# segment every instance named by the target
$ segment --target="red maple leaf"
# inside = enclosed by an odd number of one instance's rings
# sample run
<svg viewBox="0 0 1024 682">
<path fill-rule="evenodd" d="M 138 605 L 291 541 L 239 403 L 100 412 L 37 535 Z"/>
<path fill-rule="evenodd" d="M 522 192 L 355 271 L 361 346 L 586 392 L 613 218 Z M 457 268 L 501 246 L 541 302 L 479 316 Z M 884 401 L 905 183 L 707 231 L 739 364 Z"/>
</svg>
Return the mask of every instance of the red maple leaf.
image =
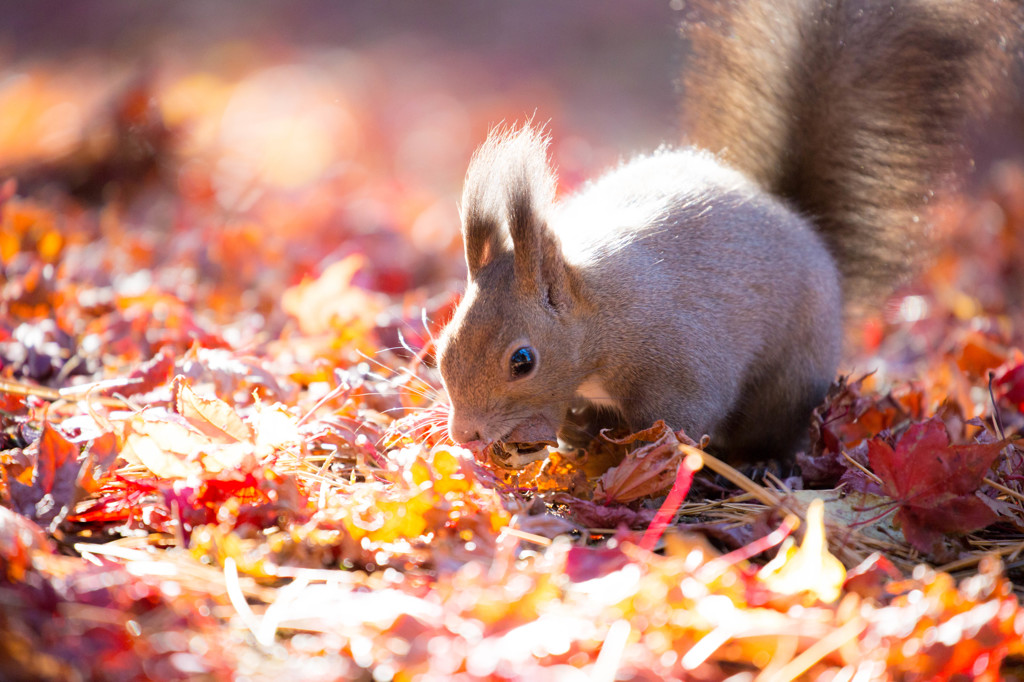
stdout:
<svg viewBox="0 0 1024 682">
<path fill-rule="evenodd" d="M 975 494 L 996 457 L 1007 444 L 1006 440 L 986 444 L 952 445 L 943 422 L 936 417 L 910 427 L 893 447 L 880 436 L 868 441 L 868 456 L 871 467 L 881 480 L 883 490 L 899 507 L 896 516 L 908 541 L 918 550 L 930 554 L 940 549 L 943 534 L 962 534 L 983 528 L 994 522 L 997 517 L 991 508 Z"/>
<path fill-rule="evenodd" d="M 996 379 L 995 383 L 1003 397 L 1016 406 L 1019 410 L 1024 411 L 1024 362 L 1008 369 L 1004 372 Z"/>
<path fill-rule="evenodd" d="M 141 364 L 131 372 L 128 378 L 132 383 L 117 389 L 121 395 L 130 396 L 148 392 L 167 382 L 174 367 L 175 358 L 171 350 L 165 347 L 149 360 Z"/>
</svg>

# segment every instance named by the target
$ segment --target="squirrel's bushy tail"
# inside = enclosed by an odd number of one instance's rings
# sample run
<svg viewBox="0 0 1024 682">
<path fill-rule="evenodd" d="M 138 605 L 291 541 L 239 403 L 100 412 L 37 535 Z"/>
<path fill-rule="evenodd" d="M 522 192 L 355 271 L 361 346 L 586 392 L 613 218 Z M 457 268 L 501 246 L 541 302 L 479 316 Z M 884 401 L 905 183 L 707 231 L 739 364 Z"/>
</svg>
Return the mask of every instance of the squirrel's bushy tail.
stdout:
<svg viewBox="0 0 1024 682">
<path fill-rule="evenodd" d="M 682 29 L 692 48 L 684 84 L 684 115 L 689 142 L 716 153 L 815 222 L 842 271 L 846 299 L 863 299 L 905 269 L 918 215 L 931 192 L 946 179 L 962 149 L 960 137 L 970 116 L 984 108 L 993 88 L 1011 87 L 1005 73 L 1018 47 L 1022 14 L 1018 0 L 890 0 L 886 2 L 830 0 L 701 0 Z"/>
</svg>

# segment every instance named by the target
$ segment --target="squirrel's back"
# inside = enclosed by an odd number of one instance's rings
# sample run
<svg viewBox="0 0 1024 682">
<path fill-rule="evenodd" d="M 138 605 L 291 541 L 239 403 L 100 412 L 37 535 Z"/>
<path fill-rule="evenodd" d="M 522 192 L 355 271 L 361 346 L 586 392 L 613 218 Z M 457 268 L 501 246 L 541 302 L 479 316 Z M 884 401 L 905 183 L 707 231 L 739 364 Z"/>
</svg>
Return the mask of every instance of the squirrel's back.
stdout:
<svg viewBox="0 0 1024 682">
<path fill-rule="evenodd" d="M 812 221 L 826 241 L 843 276 L 845 298 L 858 300 L 892 284 L 914 249 L 914 226 L 931 193 L 945 181 L 962 155 L 961 139 L 967 119 L 985 109 L 993 86 L 1000 82 L 1018 44 L 1022 15 L 1020 2 L 1001 0 L 894 0 L 890 2 L 799 0 L 750 0 L 727 2 L 700 1 L 682 30 L 692 49 L 684 84 L 684 119 L 688 142 L 713 152 Z"/>
</svg>

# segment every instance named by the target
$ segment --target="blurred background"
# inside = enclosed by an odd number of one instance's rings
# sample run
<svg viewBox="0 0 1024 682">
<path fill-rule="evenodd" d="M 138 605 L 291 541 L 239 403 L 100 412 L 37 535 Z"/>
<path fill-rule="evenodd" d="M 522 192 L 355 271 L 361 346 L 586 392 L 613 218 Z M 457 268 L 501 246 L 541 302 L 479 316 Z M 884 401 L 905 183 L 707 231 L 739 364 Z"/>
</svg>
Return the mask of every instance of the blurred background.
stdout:
<svg viewBox="0 0 1024 682">
<path fill-rule="evenodd" d="M 153 284 L 228 320 L 240 309 L 255 312 L 276 330 L 285 322 L 277 313 L 284 288 L 355 252 L 367 256 L 354 275 L 358 285 L 391 295 L 422 287 L 448 291 L 463 274 L 456 207 L 468 158 L 493 124 L 530 118 L 549 124 L 564 190 L 635 150 L 649 150 L 676 137 L 674 83 L 680 59 L 675 30 L 679 12 L 666 2 L 523 1 L 514 3 L 333 1 L 212 3 L 196 0 L 156 3 L 115 1 L 7 3 L 0 31 L 0 179 L 17 179 L 6 191 L 31 198 L 47 209 L 49 222 L 23 216 L 17 226 L 8 217 L 0 250 L 9 280 L 31 264 L 11 262 L 17 252 L 58 259 L 71 279 L 101 282 L 100 270 L 114 273 L 115 292 L 130 284 L 140 290 Z"/>
<path fill-rule="evenodd" d="M 679 139 L 677 77 L 686 59 L 675 29 L 690 10 L 685 1 L 520 0 L 504 2 L 324 0 L 227 2 L 107 0 L 5 1 L 0 36 L 0 200 L 6 199 L 0 236 L 1 341 L 12 336 L 19 321 L 53 315 L 59 328 L 74 337 L 112 309 L 123 315 L 141 305 L 149 322 L 188 317 L 179 339 L 138 328 L 144 356 L 162 345 L 221 335 L 234 345 L 276 338 L 293 328 L 307 335 L 363 328 L 379 331 L 369 344 L 393 345 L 395 329 L 425 332 L 418 311 L 441 320 L 464 276 L 456 208 L 468 159 L 493 124 L 531 119 L 549 125 L 563 193 L 627 156 Z M 973 142 L 978 168 L 972 188 L 983 193 L 1001 160 L 1020 156 L 1024 138 L 1019 91 L 1004 98 L 1013 103 L 995 123 L 979 128 Z"/>
</svg>

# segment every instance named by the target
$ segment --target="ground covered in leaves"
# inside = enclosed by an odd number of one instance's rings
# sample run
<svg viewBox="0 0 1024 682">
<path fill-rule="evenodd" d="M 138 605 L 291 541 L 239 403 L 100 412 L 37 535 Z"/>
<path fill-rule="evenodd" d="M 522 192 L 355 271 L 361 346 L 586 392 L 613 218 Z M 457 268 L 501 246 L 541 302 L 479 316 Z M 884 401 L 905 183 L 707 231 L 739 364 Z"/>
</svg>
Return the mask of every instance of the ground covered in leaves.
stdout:
<svg viewBox="0 0 1024 682">
<path fill-rule="evenodd" d="M 1018 445 L 1024 413 L 1024 167 L 1007 162 L 988 169 L 978 188 L 937 206 L 931 266 L 878 313 L 850 326 L 851 365 L 811 420 L 811 446 L 793 468 L 736 470 L 699 452 L 699 444 L 661 424 L 509 473 L 448 442 L 430 342 L 452 308 L 462 275 L 455 195 L 476 131 L 505 116 L 499 103 L 471 96 L 474 80 L 492 78 L 466 55 L 417 65 L 455 73 L 465 96 L 457 106 L 409 75 L 410 54 L 390 45 L 377 52 L 315 52 L 266 62 L 238 52 L 208 71 L 177 65 L 143 72 L 100 61 L 69 67 L 34 61 L 0 82 L 0 664 L 0 678 L 16 680 L 524 679 L 994 679 L 1024 675 L 1024 447 Z M 613 160 L 616 153 L 571 137 L 554 151 L 565 191 Z M 508 97 L 550 104 L 550 94 L 531 90 Z"/>
</svg>

